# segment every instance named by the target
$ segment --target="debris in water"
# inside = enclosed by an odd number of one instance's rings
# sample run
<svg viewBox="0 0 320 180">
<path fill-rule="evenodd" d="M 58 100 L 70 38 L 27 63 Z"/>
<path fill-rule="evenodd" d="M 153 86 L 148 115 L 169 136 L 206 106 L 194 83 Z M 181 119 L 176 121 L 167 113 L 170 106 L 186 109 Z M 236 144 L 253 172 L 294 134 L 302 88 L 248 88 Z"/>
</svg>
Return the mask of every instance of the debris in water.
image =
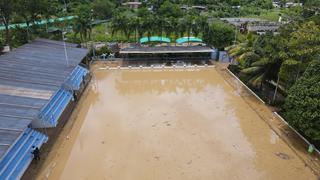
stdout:
<svg viewBox="0 0 320 180">
<path fill-rule="evenodd" d="M 162 122 L 167 125 L 165 126 L 170 126 L 171 125 L 169 121 Z"/>
<path fill-rule="evenodd" d="M 278 152 L 274 154 L 282 159 L 287 160 L 291 159 L 291 157 L 290 156 L 286 154 L 281 152 Z"/>
</svg>

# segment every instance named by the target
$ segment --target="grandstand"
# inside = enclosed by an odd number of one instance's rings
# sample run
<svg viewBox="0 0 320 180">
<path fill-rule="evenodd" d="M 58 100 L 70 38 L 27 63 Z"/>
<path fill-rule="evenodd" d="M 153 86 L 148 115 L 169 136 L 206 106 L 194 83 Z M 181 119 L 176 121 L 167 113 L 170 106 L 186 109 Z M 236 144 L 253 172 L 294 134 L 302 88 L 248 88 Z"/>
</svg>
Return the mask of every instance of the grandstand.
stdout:
<svg viewBox="0 0 320 180">
<path fill-rule="evenodd" d="M 119 53 L 123 60 L 123 64 L 134 66 L 139 65 L 164 64 L 170 65 L 171 64 L 179 64 L 179 62 L 189 63 L 194 64 L 199 64 L 210 63 L 211 54 L 214 50 L 209 47 L 203 46 L 130 46 L 132 47 L 122 48 Z M 187 42 L 181 39 L 180 39 L 181 42 Z"/>
<path fill-rule="evenodd" d="M 87 82 L 89 75 L 89 70 L 79 64 L 87 56 L 87 49 L 81 48 L 77 48 L 75 44 L 66 43 L 66 50 L 69 61 L 66 61 L 64 46 L 62 42 L 43 39 L 39 39 L 22 46 L 9 53 L 0 56 L 0 179 L 19 179 L 32 161 L 33 157 L 31 153 L 34 147 L 41 147 L 48 139 L 47 135 L 40 132 L 38 128 L 52 128 L 57 126 L 62 114 L 77 95 L 84 87 Z"/>
</svg>

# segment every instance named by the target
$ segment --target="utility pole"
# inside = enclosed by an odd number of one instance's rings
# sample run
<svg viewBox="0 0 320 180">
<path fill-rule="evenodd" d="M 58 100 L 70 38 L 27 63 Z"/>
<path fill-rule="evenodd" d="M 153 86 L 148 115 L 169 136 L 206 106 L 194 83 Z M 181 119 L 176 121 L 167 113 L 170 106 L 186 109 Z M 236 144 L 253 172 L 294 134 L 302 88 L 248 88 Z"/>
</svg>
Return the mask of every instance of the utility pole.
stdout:
<svg viewBox="0 0 320 180">
<path fill-rule="evenodd" d="M 65 40 L 67 40 L 65 38 L 65 34 L 68 32 L 62 31 L 63 44 L 64 46 L 65 57 L 66 63 L 68 68 L 69 66 L 69 61 L 67 51 Z"/>
<path fill-rule="evenodd" d="M 67 7 L 66 0 L 62 0 L 64 1 L 64 11 L 67 12 Z"/>
<path fill-rule="evenodd" d="M 91 13 L 90 24 L 90 33 L 92 32 L 92 24 L 94 20 L 93 17 L 93 9 L 91 9 Z M 92 42 L 92 48 L 93 58 L 95 58 L 95 51 L 94 42 L 92 40 L 91 33 L 90 36 L 90 38 Z"/>
<path fill-rule="evenodd" d="M 237 38 L 237 25 L 235 25 L 235 31 L 234 42 L 234 46 L 236 44 Z M 240 5 L 238 6 L 232 6 L 233 9 L 238 9 L 238 19 L 239 17 L 240 18 L 240 8 L 242 7 Z M 240 23 L 240 21 L 241 20 L 239 18 L 239 21 Z"/>
<path fill-rule="evenodd" d="M 273 102 L 272 100 L 273 104 L 276 98 L 277 93 L 279 84 L 280 76 L 278 75 L 276 86 L 273 98 Z"/>
</svg>

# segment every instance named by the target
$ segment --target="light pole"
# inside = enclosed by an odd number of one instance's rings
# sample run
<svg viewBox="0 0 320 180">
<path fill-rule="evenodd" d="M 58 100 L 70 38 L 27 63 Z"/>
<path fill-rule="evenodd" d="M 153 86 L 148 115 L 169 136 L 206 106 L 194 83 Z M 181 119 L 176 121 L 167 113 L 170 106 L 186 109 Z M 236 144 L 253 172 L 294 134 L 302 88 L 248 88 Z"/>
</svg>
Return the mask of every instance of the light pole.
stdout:
<svg viewBox="0 0 320 180">
<path fill-rule="evenodd" d="M 67 32 L 63 31 L 62 32 L 63 44 L 64 46 L 65 58 L 67 65 L 67 67 L 69 67 L 69 63 L 67 51 L 65 40 L 66 40 L 65 35 Z"/>
<path fill-rule="evenodd" d="M 236 44 L 237 38 L 237 25 L 235 22 L 235 31 L 234 42 L 234 46 Z M 238 6 L 232 6 L 232 8 L 237 9 L 238 9 L 238 18 L 240 18 L 240 11 L 241 6 L 240 5 Z M 238 20 L 240 23 L 240 19 Z"/>
<path fill-rule="evenodd" d="M 94 21 L 93 16 L 93 9 L 91 9 L 91 13 L 90 24 L 90 30 L 91 32 L 89 32 L 92 33 L 92 25 L 93 21 Z M 92 48 L 93 58 L 95 58 L 95 51 L 94 42 L 92 41 Z M 93 34 L 91 34 L 90 37 L 91 41 L 92 39 L 91 35 Z"/>
<path fill-rule="evenodd" d="M 64 11 L 67 12 L 67 5 L 65 0 L 63 0 L 64 2 Z"/>
</svg>

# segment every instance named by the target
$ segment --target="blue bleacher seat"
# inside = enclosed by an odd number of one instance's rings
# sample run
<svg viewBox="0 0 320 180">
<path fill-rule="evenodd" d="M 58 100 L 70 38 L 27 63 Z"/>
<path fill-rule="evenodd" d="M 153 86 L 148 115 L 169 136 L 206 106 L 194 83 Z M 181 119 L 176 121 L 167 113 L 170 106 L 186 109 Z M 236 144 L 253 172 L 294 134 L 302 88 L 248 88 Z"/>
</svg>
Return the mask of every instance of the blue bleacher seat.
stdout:
<svg viewBox="0 0 320 180">
<path fill-rule="evenodd" d="M 42 120 L 49 123 L 51 127 L 55 127 L 56 126 L 61 115 L 72 98 L 73 97 L 73 93 L 69 91 L 79 90 L 83 82 L 84 78 L 89 72 L 87 69 L 78 65 L 75 68 L 71 73 L 65 82 L 66 86 L 65 87 L 63 86 L 52 96 L 50 100 L 41 110 L 38 117 Z"/>
<path fill-rule="evenodd" d="M 83 78 L 90 72 L 87 69 L 82 67 L 78 65 L 72 72 L 66 81 L 66 85 L 67 84 L 71 87 L 72 87 L 73 90 L 79 90 L 82 82 L 83 82 Z"/>
<path fill-rule="evenodd" d="M 33 146 L 40 148 L 44 142 L 45 143 L 48 139 L 49 138 L 47 136 L 35 130 L 33 130 L 29 128 L 27 128 L 16 142 L 9 150 L 8 152 L 1 161 L 0 164 L 0 179 L 6 180 L 7 179 L 20 179 L 24 172 L 31 162 L 33 158 L 32 152 L 33 148 Z"/>
<path fill-rule="evenodd" d="M 73 96 L 71 92 L 63 89 L 61 88 L 54 94 L 48 103 L 41 111 L 39 115 L 39 118 L 42 120 L 50 123 L 52 127 L 55 127 L 58 123 L 58 121 L 61 115 L 70 101 L 71 101 L 72 97 Z"/>
</svg>

